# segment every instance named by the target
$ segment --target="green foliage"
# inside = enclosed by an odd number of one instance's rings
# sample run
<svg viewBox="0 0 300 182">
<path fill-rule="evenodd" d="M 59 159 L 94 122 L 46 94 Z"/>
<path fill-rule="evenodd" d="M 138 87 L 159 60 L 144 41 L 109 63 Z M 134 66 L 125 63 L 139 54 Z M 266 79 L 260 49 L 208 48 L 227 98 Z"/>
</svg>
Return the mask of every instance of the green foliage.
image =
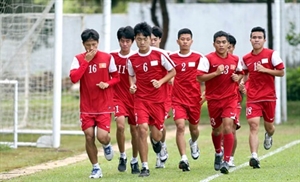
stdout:
<svg viewBox="0 0 300 182">
<path fill-rule="evenodd" d="M 296 28 L 295 23 L 291 22 L 290 23 L 290 28 L 286 36 L 286 39 L 291 46 L 295 46 L 295 47 L 299 45 L 300 43 L 300 33 L 296 33 L 295 30 Z"/>
<path fill-rule="evenodd" d="M 286 72 L 287 86 L 287 99 L 292 101 L 299 100 L 300 100 L 300 67 L 296 67 L 298 68 L 287 68 Z"/>
<path fill-rule="evenodd" d="M 11 150 L 11 149 L 8 145 L 2 144 L 0 144 L 0 151 L 6 151 Z"/>
</svg>

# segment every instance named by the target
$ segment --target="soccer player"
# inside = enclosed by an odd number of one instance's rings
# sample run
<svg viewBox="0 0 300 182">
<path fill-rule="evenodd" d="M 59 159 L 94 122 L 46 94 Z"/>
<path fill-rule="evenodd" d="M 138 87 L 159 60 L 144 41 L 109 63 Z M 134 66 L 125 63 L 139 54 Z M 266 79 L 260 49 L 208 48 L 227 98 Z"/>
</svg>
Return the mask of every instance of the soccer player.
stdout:
<svg viewBox="0 0 300 182">
<path fill-rule="evenodd" d="M 156 163 L 155 167 L 158 168 L 163 168 L 165 167 L 165 163 L 168 158 L 167 147 L 165 140 L 166 138 L 166 128 L 164 123 L 163 134 L 163 136 L 161 140 L 162 146 L 161 152 L 156 154 Z M 160 44 L 163 33 L 162 29 L 161 28 L 157 26 L 153 26 L 152 28 L 151 39 L 151 46 L 158 48 L 160 48 Z M 171 99 L 172 87 L 172 83 L 170 82 L 169 81 L 167 86 L 169 90 L 169 94 L 168 98 L 165 103 L 166 110 L 166 114 L 165 118 L 166 120 L 169 116 L 169 112 L 171 108 Z"/>
<path fill-rule="evenodd" d="M 138 174 L 140 173 L 137 156 L 138 154 L 138 137 L 137 128 L 134 115 L 134 108 L 133 104 L 134 102 L 134 98 L 132 94 L 130 94 L 129 89 L 130 85 L 129 84 L 127 65 L 127 58 L 134 52 L 130 49 L 134 41 L 134 32 L 132 26 L 126 26 L 118 29 L 117 34 L 120 50 L 111 52 L 111 54 L 114 58 L 120 77 L 120 82 L 114 86 L 114 93 L 115 115 L 115 119 L 117 126 L 116 137 L 120 155 L 118 169 L 121 173 L 122 172 L 126 171 L 127 157 L 125 151 L 125 133 L 124 135 L 126 116 L 130 128 L 132 149 L 131 170 L 131 174 Z"/>
<path fill-rule="evenodd" d="M 155 153 L 160 153 L 162 147 L 161 144 L 165 113 L 165 103 L 164 103 L 168 96 L 167 83 L 171 78 L 175 76 L 176 72 L 174 68 L 174 64 L 164 52 L 165 51 L 150 46 L 151 42 L 151 34 L 152 30 L 150 25 L 145 22 L 136 24 L 134 28 L 135 40 L 138 48 L 138 52 L 130 56 L 128 60 L 128 68 L 130 84 L 130 92 L 135 94 L 134 107 L 135 118 L 138 125 L 139 145 L 139 153 L 142 164 L 142 168 L 139 177 L 145 177 L 150 175 L 148 164 L 148 146 L 147 142 L 148 132 L 148 126 L 150 130 L 150 140 Z"/>
<path fill-rule="evenodd" d="M 228 174 L 229 167 L 228 163 L 231 155 L 234 141 L 232 130 L 233 121 L 236 116 L 236 111 L 238 99 L 237 92 L 237 83 L 242 77 L 242 67 L 238 57 L 228 53 L 229 37 L 227 33 L 223 31 L 217 31 L 213 37 L 213 45 L 216 51 L 206 55 L 207 61 L 203 60 L 198 66 L 198 73 L 197 80 L 200 82 L 205 82 L 206 90 L 205 96 L 206 96 L 209 115 L 212 128 L 212 139 L 215 150 L 215 157 L 214 166 L 215 170 L 219 170 L 223 173 Z M 221 143 L 223 138 L 223 144 L 224 150 L 222 150 Z"/>
<path fill-rule="evenodd" d="M 201 87 L 199 83 L 196 79 L 197 73 L 197 68 L 200 62 L 206 59 L 203 55 L 190 49 L 193 42 L 193 35 L 191 30 L 187 28 L 184 28 L 178 31 L 178 36 L 177 43 L 179 46 L 179 51 L 174 53 L 170 54 L 170 58 L 172 59 L 176 66 L 176 75 L 174 79 L 173 89 L 172 96 L 172 101 L 173 115 L 176 126 L 176 142 L 181 159 L 179 163 L 179 168 L 183 171 L 190 171 L 187 155 L 186 157 L 186 143 L 184 135 L 185 133 L 185 120 L 188 120 L 189 124 L 190 137 L 189 141 L 191 155 L 194 160 L 198 159 L 200 153 L 199 148 L 197 142 L 199 135 L 199 129 L 198 127 L 200 119 L 200 111 L 201 107 L 200 103 L 201 99 Z"/>
<path fill-rule="evenodd" d="M 260 117 L 263 117 L 264 121 L 264 127 L 266 131 L 265 133 L 264 146 L 266 150 L 270 149 L 272 145 L 272 137 L 274 133 L 275 129 L 274 123 L 276 100 L 275 84 L 274 81 L 276 75 L 280 77 L 284 76 L 284 65 L 282 60 L 279 56 L 278 52 L 270 49 L 264 48 L 264 44 L 266 40 L 266 34 L 264 29 L 260 27 L 255 27 L 251 30 L 250 37 L 250 41 L 252 45 L 252 51 L 243 57 L 243 68 L 248 76 L 247 100 L 246 105 L 246 115 L 250 129 L 249 138 L 250 151 L 252 156 L 249 162 L 249 165 L 254 168 L 260 168 L 260 163 L 258 159 L 258 147 L 259 143 L 258 136 Z"/>
<path fill-rule="evenodd" d="M 80 115 L 81 127 L 85 136 L 85 146 L 89 159 L 93 166 L 90 178 L 101 178 L 103 175 L 98 162 L 97 152 L 97 147 L 95 143 L 95 137 L 103 146 L 104 154 L 106 159 L 110 161 L 113 157 L 113 150 L 110 141 L 110 135 L 109 137 L 111 118 L 111 114 L 114 110 L 113 99 L 113 88 L 112 86 L 119 82 L 119 74 L 118 74 L 114 59 L 110 54 L 97 50 L 99 42 L 99 36 L 98 32 L 92 29 L 87 29 L 82 32 L 81 36 L 82 42 L 86 52 L 76 55 L 73 60 L 70 71 L 70 78 L 73 83 L 80 81 Z"/>
</svg>

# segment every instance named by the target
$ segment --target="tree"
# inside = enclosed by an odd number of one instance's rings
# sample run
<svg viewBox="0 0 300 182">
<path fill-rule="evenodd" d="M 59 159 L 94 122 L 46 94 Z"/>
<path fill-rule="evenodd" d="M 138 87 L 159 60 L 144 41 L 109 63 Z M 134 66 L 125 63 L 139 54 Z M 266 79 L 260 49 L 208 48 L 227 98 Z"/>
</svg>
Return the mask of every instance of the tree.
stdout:
<svg viewBox="0 0 300 182">
<path fill-rule="evenodd" d="M 159 0 L 161 10 L 162 18 L 162 27 L 161 27 L 159 23 L 158 18 L 156 15 L 156 10 L 157 8 L 156 3 L 157 5 L 157 0 L 152 0 L 151 7 L 151 17 L 152 21 L 154 24 L 155 25 L 162 28 L 163 31 L 163 35 L 162 40 L 160 44 L 160 48 L 164 49 L 165 47 L 166 42 L 168 37 L 169 29 L 169 17 L 168 13 L 166 0 Z"/>
</svg>

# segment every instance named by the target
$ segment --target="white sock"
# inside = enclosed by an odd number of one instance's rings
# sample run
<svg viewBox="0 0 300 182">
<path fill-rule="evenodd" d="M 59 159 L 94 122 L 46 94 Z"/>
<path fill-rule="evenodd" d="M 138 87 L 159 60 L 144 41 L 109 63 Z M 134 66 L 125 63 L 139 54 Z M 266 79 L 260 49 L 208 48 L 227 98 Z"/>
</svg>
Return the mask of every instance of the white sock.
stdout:
<svg viewBox="0 0 300 182">
<path fill-rule="evenodd" d="M 166 148 L 167 146 L 166 147 L 166 142 L 161 142 L 162 146 L 162 147 Z"/>
<path fill-rule="evenodd" d="M 187 161 L 188 159 L 186 155 L 182 155 L 181 160 Z"/>
<path fill-rule="evenodd" d="M 148 162 L 142 162 L 142 168 L 144 168 L 149 169 L 148 164 Z"/>
<path fill-rule="evenodd" d="M 156 143 L 157 145 L 158 141 L 155 141 L 153 138 L 152 141 L 155 145 Z"/>
<path fill-rule="evenodd" d="M 124 152 L 125 153 L 120 153 L 120 158 L 126 159 L 127 157 L 126 158 L 126 153 Z"/>
<path fill-rule="evenodd" d="M 112 144 L 110 143 L 109 143 L 106 145 L 103 144 L 102 146 L 105 148 L 106 148 Z"/>
<path fill-rule="evenodd" d="M 132 157 L 131 162 L 131 164 L 137 163 L 138 161 L 137 157 Z"/>
<path fill-rule="evenodd" d="M 100 169 L 99 163 L 95 163 L 97 164 L 93 164 L 93 168 L 96 169 Z"/>
<path fill-rule="evenodd" d="M 258 158 L 258 156 L 256 152 L 253 152 L 252 155 L 253 158 Z"/>
</svg>

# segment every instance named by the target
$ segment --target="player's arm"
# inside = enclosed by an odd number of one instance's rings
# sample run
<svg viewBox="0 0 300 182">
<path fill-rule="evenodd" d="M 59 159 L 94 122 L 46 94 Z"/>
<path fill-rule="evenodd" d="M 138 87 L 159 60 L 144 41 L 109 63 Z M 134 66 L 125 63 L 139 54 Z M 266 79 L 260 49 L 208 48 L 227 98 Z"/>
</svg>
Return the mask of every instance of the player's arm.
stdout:
<svg viewBox="0 0 300 182">
<path fill-rule="evenodd" d="M 69 77 L 70 75 L 70 81 L 71 79 L 72 83 L 77 83 L 81 78 L 85 72 L 85 71 L 88 67 L 88 61 L 84 61 L 80 63 L 79 64 L 79 60 L 75 57 L 74 57 L 71 65 L 70 72 Z"/>
<path fill-rule="evenodd" d="M 113 56 L 111 56 L 108 70 L 110 75 L 110 77 L 111 79 L 106 82 L 102 82 L 102 80 L 99 84 L 95 84 L 98 86 L 102 89 L 105 89 L 109 87 L 110 86 L 117 84 L 120 80 L 119 74 L 117 70 Z"/>
<path fill-rule="evenodd" d="M 202 57 L 200 60 L 200 61 L 197 68 L 198 73 L 197 78 L 196 78 L 199 83 L 204 82 L 214 78 L 215 77 L 221 75 L 224 70 L 224 65 L 219 65 L 215 72 L 207 73 L 209 72 L 210 64 L 209 60 L 205 57 Z"/>
<path fill-rule="evenodd" d="M 128 70 L 129 78 L 130 89 L 129 90 L 131 94 L 134 94 L 136 92 L 137 88 L 135 84 L 136 82 L 135 73 L 133 69 L 131 61 L 128 59 L 127 62 L 127 66 Z"/>
<path fill-rule="evenodd" d="M 161 59 L 161 63 L 162 65 L 168 72 L 164 77 L 159 80 L 154 79 L 152 80 L 151 81 L 154 87 L 157 88 L 158 88 L 163 84 L 169 81 L 176 75 L 176 71 L 174 67 L 175 65 L 171 59 L 167 56 L 164 56 L 162 53 Z"/>
<path fill-rule="evenodd" d="M 257 71 L 264 73 L 270 74 L 270 75 L 274 76 L 283 77 L 284 75 L 284 67 L 282 59 L 280 57 L 278 52 L 276 51 L 274 51 L 271 58 L 272 64 L 275 68 L 276 69 L 270 69 L 266 68 L 262 65 L 257 65 Z"/>
</svg>

